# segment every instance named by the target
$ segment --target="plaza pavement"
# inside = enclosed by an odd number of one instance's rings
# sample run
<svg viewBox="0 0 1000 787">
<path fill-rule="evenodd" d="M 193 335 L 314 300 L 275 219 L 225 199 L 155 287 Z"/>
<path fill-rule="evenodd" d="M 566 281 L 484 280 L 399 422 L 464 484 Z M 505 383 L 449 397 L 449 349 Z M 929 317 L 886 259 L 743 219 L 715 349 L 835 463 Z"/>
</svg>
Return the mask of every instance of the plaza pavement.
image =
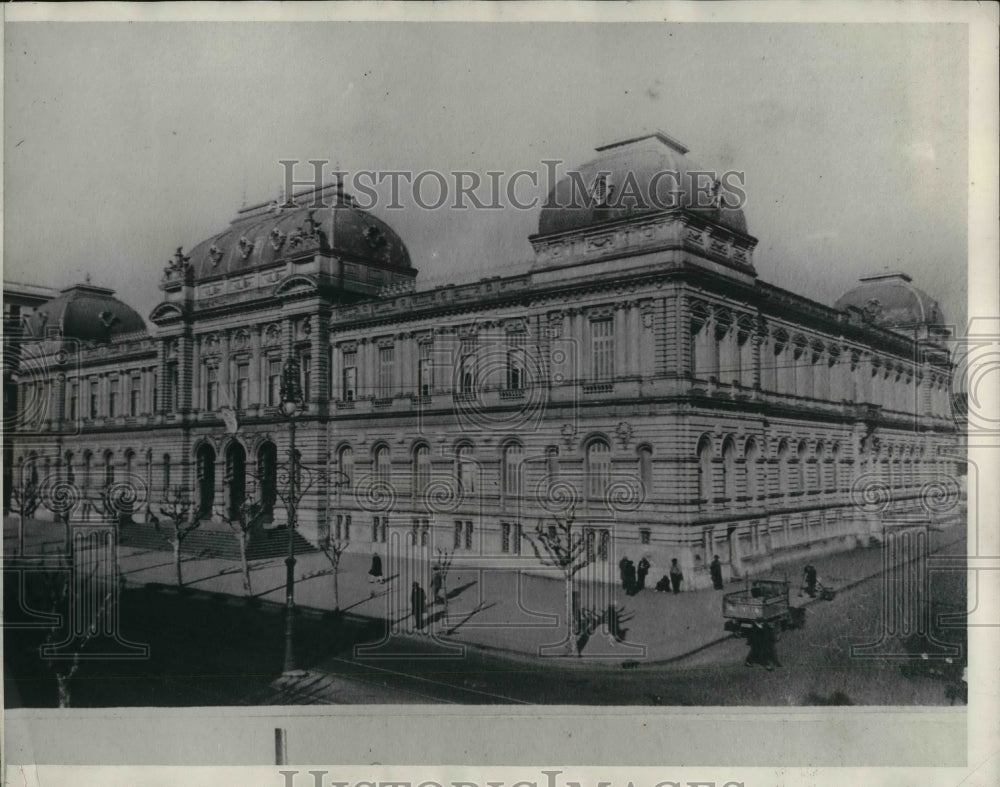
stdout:
<svg viewBox="0 0 1000 787">
<path fill-rule="evenodd" d="M 450 598 L 447 618 L 440 604 L 429 606 L 423 631 L 416 631 L 409 607 L 409 578 L 389 577 L 384 585 L 368 582 L 369 545 L 361 544 L 343 554 L 339 575 L 340 610 L 352 615 L 393 621 L 393 635 L 402 638 L 420 637 L 447 652 L 466 646 L 484 648 L 522 659 L 550 656 L 559 664 L 592 663 L 596 661 L 658 663 L 680 659 L 728 637 L 721 612 L 722 594 L 741 588 L 742 582 L 729 583 L 724 590 L 700 590 L 673 594 L 647 589 L 629 597 L 618 586 L 593 606 L 603 609 L 609 599 L 618 607 L 624 641 L 615 641 L 600 629 L 591 636 L 580 657 L 564 648 L 562 620 L 565 607 L 565 583 L 555 574 L 550 577 L 525 574 L 509 569 L 473 569 L 453 567 L 446 577 Z M 798 594 L 802 569 L 808 561 L 817 567 L 821 582 L 841 592 L 883 571 L 881 548 L 873 547 L 804 559 L 758 577 L 787 578 L 792 582 L 791 604 L 810 607 L 806 617 L 823 614 L 822 602 Z M 297 556 L 295 598 L 297 606 L 325 612 L 335 609 L 331 565 L 321 552 Z M 246 597 L 239 562 L 186 556 L 183 563 L 184 586 L 195 590 Z M 176 585 L 172 553 L 120 548 L 120 569 L 126 586 Z M 277 558 L 251 564 L 252 596 L 264 603 L 285 603 L 285 563 Z M 31 528 L 26 551 L 32 553 L 61 544 L 61 528 L 53 523 L 39 523 Z M 958 525 L 930 532 L 931 552 L 965 537 L 964 526 Z M 10 517 L 4 527 L 5 553 L 10 554 L 17 541 Z M 654 565 L 648 578 L 653 585 L 666 569 Z"/>
</svg>

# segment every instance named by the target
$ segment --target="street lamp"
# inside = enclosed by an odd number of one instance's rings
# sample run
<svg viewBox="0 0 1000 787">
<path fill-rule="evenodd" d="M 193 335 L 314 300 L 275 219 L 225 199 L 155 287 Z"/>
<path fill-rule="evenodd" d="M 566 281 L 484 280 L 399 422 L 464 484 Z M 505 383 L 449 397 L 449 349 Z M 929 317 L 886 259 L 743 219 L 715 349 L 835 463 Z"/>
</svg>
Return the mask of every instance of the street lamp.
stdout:
<svg viewBox="0 0 1000 787">
<path fill-rule="evenodd" d="M 284 666 L 283 671 L 285 675 L 295 672 L 294 643 L 294 569 L 296 561 L 294 555 L 294 536 L 296 520 L 296 488 L 298 472 L 295 442 L 296 418 L 303 402 L 299 363 L 293 355 L 284 362 L 280 384 L 280 411 L 289 420 L 290 456 L 289 491 L 287 502 L 288 553 L 286 559 L 286 620 Z"/>
</svg>

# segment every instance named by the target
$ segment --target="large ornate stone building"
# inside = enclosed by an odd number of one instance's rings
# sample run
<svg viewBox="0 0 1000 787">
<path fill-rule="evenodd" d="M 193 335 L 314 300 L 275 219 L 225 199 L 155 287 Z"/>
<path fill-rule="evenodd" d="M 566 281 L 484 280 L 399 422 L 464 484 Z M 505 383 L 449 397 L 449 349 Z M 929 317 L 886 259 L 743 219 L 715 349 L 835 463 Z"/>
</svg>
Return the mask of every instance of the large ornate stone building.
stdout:
<svg viewBox="0 0 1000 787">
<path fill-rule="evenodd" d="M 205 513 L 252 492 L 274 508 L 268 524 L 285 521 L 275 497 L 276 467 L 287 455 L 289 430 L 277 407 L 282 362 L 293 353 L 300 361 L 306 403 L 296 422 L 302 462 L 328 472 L 306 495 L 299 512 L 301 534 L 312 540 L 336 537 L 382 545 L 392 531 L 417 544 L 493 559 L 535 559 L 525 535 L 569 515 L 586 535 L 595 562 L 612 565 L 622 553 L 663 567 L 677 557 L 693 585 L 706 584 L 711 556 L 718 553 L 732 574 L 760 570 L 808 551 L 839 550 L 878 536 L 886 512 L 919 512 L 929 483 L 955 473 L 947 332 L 938 305 L 901 273 L 870 276 L 830 307 L 758 280 L 753 261 L 755 244 L 741 210 L 715 202 L 701 207 L 686 177 L 678 204 L 665 210 L 613 204 L 603 196 L 631 177 L 644 189 L 662 172 L 696 171 L 684 147 L 666 135 L 655 134 L 599 148 L 597 157 L 577 170 L 596 193 L 591 204 L 571 206 L 561 198 L 572 184 L 560 181 L 540 215 L 532 265 L 522 273 L 420 291 L 405 245 L 392 229 L 345 198 L 317 208 L 314 193 L 241 210 L 225 231 L 176 256 L 162 275 L 163 300 L 150 314 L 151 329 L 110 291 L 83 284 L 66 290 L 30 315 L 25 327 L 37 342 L 32 374 L 23 375 L 20 471 L 70 481 L 85 497 L 126 478 L 154 503 L 177 484 L 191 490 Z"/>
</svg>

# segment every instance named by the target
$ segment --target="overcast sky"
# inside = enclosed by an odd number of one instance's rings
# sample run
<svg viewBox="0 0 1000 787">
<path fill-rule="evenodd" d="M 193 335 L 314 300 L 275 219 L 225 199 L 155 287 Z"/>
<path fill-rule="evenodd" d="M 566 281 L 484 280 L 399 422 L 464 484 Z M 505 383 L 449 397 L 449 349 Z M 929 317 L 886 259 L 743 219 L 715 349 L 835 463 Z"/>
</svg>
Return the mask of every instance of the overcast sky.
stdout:
<svg viewBox="0 0 1000 787">
<path fill-rule="evenodd" d="M 963 25 L 373 24 L 20 24 L 5 26 L 4 279 L 64 287 L 90 276 L 147 315 L 159 299 L 158 278 L 176 246 L 190 247 L 228 224 L 242 203 L 275 198 L 281 189 L 280 159 L 331 159 L 346 169 L 543 170 L 542 159 L 563 158 L 569 167 L 591 158 L 595 146 L 657 128 L 682 141 L 703 166 L 746 171 L 748 230 L 759 239 L 754 263 L 761 278 L 829 304 L 867 273 L 899 268 L 940 301 L 949 321 L 964 325 L 966 311 L 968 78 L 967 34 Z M 373 210 L 398 230 L 424 280 L 496 274 L 532 254 L 526 237 L 537 229 L 537 211 L 391 211 Z"/>
</svg>

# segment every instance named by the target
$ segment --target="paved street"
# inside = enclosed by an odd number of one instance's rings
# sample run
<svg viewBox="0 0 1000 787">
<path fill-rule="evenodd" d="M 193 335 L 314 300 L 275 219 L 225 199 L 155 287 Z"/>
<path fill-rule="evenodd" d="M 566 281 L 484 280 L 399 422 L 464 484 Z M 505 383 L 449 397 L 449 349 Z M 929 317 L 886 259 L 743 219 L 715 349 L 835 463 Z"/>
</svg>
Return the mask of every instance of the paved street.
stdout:
<svg viewBox="0 0 1000 787">
<path fill-rule="evenodd" d="M 502 571 L 451 571 L 449 616 L 432 606 L 426 632 L 414 632 L 407 604 L 390 581 L 383 586 L 367 582 L 368 554 L 347 552 L 340 576 L 342 620 L 331 618 L 333 578 L 323 555 L 303 555 L 297 567 L 296 599 L 303 610 L 298 629 L 300 664 L 309 670 L 301 678 L 273 680 L 280 670 L 285 565 L 277 559 L 253 567 L 254 598 L 246 600 L 237 566 L 224 561 L 189 559 L 183 565 L 188 590 L 178 595 L 169 553 L 122 550 L 121 565 L 128 587 L 123 603 L 125 636 L 152 644 L 154 656 L 143 672 L 130 664 L 114 673 L 142 683 L 158 673 L 163 678 L 133 697 L 118 684 L 103 693 L 123 704 L 160 704 L 334 702 L 393 702 L 663 704 L 943 703 L 943 681 L 932 677 L 904 678 L 897 660 L 851 658 L 850 646 L 876 640 L 880 625 L 882 550 L 872 548 L 813 559 L 823 582 L 841 590 L 831 602 L 792 597 L 793 603 L 809 602 L 806 627 L 785 633 L 778 646 L 783 668 L 772 673 L 742 667 L 747 645 L 723 632 L 719 590 L 669 594 L 646 590 L 631 598 L 619 593 L 625 643 L 595 632 L 580 656 L 567 657 L 561 644 L 563 587 L 557 580 Z M 931 591 L 935 612 L 965 610 L 964 573 L 932 574 Z M 932 533 L 932 548 L 955 554 L 964 551 L 964 532 L 955 527 Z M 788 567 L 789 578 L 797 578 L 801 566 Z M 941 635 L 954 640 L 958 630 Z M 178 655 L 163 659 L 164 649 Z"/>
</svg>

